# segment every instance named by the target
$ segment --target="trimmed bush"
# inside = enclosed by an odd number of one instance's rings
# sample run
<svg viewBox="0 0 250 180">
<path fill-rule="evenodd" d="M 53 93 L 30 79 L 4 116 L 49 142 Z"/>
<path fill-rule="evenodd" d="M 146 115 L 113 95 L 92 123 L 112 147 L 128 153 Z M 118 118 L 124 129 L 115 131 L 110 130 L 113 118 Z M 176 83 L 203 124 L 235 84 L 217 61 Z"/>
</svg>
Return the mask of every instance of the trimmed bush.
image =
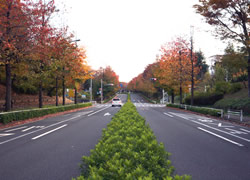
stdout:
<svg viewBox="0 0 250 180">
<path fill-rule="evenodd" d="M 240 83 L 232 83 L 230 87 L 229 93 L 230 92 L 231 93 L 235 93 L 241 90 L 242 88 L 242 84 Z"/>
<path fill-rule="evenodd" d="M 78 104 L 61 106 L 57 107 L 53 107 L 37 109 L 26 110 L 9 112 L 1 113 L 0 114 L 0 123 L 6 124 L 11 122 L 13 121 L 17 121 L 24 120 L 36 117 L 40 117 L 46 115 L 69 110 L 86 107 L 93 105 L 90 103 L 80 103 Z"/>
<path fill-rule="evenodd" d="M 195 93 L 194 96 L 194 100 L 193 98 L 194 105 L 204 105 L 202 106 L 208 105 L 212 105 L 217 101 L 223 98 L 223 93 L 219 92 L 208 92 L 204 93 Z M 185 103 L 187 104 L 191 104 L 191 97 L 190 95 L 185 98 Z"/>
<path fill-rule="evenodd" d="M 89 157 L 83 157 L 83 162 L 81 166 L 82 170 L 82 176 L 78 177 L 77 180 L 90 179 L 102 179 L 106 180 L 115 179 L 157 179 L 175 180 L 192 179 L 188 176 L 173 176 L 173 167 L 169 159 L 169 153 L 166 152 L 162 143 L 158 144 L 157 140 L 149 126 L 145 124 L 145 120 L 136 110 L 135 106 L 128 101 L 112 119 L 107 128 L 103 130 L 103 134 L 101 139 L 94 149 Z"/>
<path fill-rule="evenodd" d="M 242 99 L 223 99 L 215 103 L 214 106 L 215 108 L 228 109 L 243 110 L 244 114 L 250 114 L 250 98 L 246 98 Z"/>
</svg>

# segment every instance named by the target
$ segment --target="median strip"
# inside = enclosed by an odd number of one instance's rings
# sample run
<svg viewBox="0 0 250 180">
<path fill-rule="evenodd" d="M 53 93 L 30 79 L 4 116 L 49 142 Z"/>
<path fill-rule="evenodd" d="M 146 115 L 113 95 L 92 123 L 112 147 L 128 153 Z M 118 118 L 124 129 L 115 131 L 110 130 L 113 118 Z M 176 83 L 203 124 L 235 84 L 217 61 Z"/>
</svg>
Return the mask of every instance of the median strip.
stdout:
<svg viewBox="0 0 250 180">
<path fill-rule="evenodd" d="M 99 142 L 91 152 L 90 156 L 84 156 L 81 167 L 82 171 L 81 176 L 77 178 L 77 180 L 92 179 L 156 179 L 187 180 L 192 178 L 189 176 L 183 176 L 173 175 L 174 169 L 169 158 L 169 153 L 165 151 L 163 143 L 158 143 L 150 127 L 145 123 L 145 119 L 138 113 L 135 106 L 131 102 L 127 102 L 120 110 L 119 112 L 115 114 L 111 121 L 103 131 L 102 137 Z"/>
</svg>

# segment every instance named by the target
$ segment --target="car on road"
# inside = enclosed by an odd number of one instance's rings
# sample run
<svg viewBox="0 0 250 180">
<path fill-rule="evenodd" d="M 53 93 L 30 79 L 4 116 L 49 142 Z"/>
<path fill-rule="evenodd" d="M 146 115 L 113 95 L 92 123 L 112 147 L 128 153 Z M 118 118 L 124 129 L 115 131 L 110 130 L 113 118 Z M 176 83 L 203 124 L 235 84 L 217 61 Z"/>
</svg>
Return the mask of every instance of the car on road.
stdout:
<svg viewBox="0 0 250 180">
<path fill-rule="evenodd" d="M 119 106 L 121 107 L 123 105 L 121 99 L 119 98 L 113 98 L 112 101 L 112 107 Z"/>
</svg>

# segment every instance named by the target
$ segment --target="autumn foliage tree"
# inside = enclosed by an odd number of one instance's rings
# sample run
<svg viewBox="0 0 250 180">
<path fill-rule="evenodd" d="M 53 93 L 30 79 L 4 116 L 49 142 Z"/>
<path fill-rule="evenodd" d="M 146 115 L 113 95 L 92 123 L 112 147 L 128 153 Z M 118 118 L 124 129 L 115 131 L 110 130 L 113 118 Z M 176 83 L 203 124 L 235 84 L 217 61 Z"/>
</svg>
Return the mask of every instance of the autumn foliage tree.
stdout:
<svg viewBox="0 0 250 180">
<path fill-rule="evenodd" d="M 31 5 L 31 1 L 27 0 L 19 1 L 21 0 L 2 0 L 0 3 L 0 65 L 5 65 L 6 81 L 5 110 L 8 111 L 11 109 L 11 90 L 12 84 L 11 80 L 12 76 L 12 67 L 17 66 L 18 63 L 24 60 L 29 51 L 30 41 L 32 37 L 33 33 L 31 28 L 34 22 L 32 18 L 32 12 L 29 6 Z"/>
<path fill-rule="evenodd" d="M 180 103 L 182 103 L 182 95 L 183 91 L 187 93 L 191 84 L 192 76 L 192 65 L 190 57 L 190 53 L 189 45 L 185 40 L 181 38 L 178 38 L 174 41 L 170 42 L 166 44 L 161 47 L 161 54 L 162 52 L 160 59 L 158 60 L 159 64 L 159 68 L 155 73 L 159 83 L 171 90 L 172 94 L 172 96 L 174 96 L 174 92 L 178 92 L 180 96 Z M 199 73 L 199 69 L 197 66 L 193 66 L 194 78 L 197 77 L 198 71 Z M 194 59 L 193 63 L 196 64 L 197 59 L 194 53 L 193 55 L 193 59 Z"/>
<path fill-rule="evenodd" d="M 215 27 L 215 32 L 222 40 L 227 39 L 235 41 L 243 45 L 244 48 L 248 54 L 248 95 L 250 98 L 250 41 L 249 37 L 250 33 L 249 34 L 250 24 L 250 9 L 249 0 L 199 0 L 199 4 L 193 5 L 197 13 L 203 16 L 208 24 Z"/>
</svg>

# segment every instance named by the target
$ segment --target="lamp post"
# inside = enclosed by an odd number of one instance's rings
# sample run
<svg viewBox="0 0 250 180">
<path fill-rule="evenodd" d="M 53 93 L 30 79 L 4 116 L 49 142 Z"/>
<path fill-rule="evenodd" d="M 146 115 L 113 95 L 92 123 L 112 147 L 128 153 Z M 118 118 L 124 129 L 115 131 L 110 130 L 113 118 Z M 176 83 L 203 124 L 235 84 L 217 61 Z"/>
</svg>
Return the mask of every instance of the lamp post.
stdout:
<svg viewBox="0 0 250 180">
<path fill-rule="evenodd" d="M 192 69 L 191 72 L 191 107 L 193 104 L 194 88 L 194 72 L 193 57 L 193 40 L 194 26 L 191 26 L 190 31 L 190 33 L 191 37 L 190 35 L 191 50 L 191 56 L 190 54 L 191 62 Z"/>
</svg>

